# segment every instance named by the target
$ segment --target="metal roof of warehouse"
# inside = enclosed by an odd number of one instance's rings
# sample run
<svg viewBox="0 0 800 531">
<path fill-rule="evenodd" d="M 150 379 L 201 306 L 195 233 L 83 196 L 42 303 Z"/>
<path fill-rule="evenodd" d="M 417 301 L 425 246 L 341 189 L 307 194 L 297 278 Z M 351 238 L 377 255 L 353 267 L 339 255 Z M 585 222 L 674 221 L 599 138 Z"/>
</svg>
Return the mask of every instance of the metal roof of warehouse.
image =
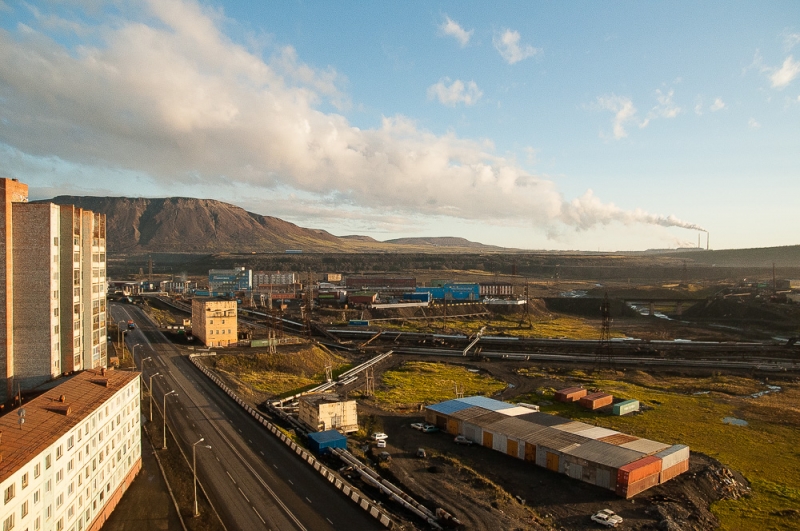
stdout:
<svg viewBox="0 0 800 531">
<path fill-rule="evenodd" d="M 493 411 L 497 411 L 505 409 L 509 409 L 515 407 L 513 404 L 511 404 L 486 397 L 482 396 L 471 396 L 473 397 L 468 397 L 457 399 L 456 400 L 462 403 L 472 406 L 478 406 Z"/>
<path fill-rule="evenodd" d="M 455 412 L 449 415 L 453 418 L 458 420 L 467 421 L 474 418 L 485 414 L 491 412 L 484 408 L 477 406 L 472 406 Z"/>
<path fill-rule="evenodd" d="M 639 459 L 645 456 L 644 453 L 595 440 L 590 440 L 577 447 L 563 450 L 564 454 L 587 460 L 594 463 L 616 468 L 626 465 Z"/>
<path fill-rule="evenodd" d="M 633 441 L 620 445 L 620 447 L 630 449 L 644 453 L 648 455 L 651 455 L 661 451 L 669 447 L 670 445 L 647 439 L 640 438 L 635 441 Z"/>
<path fill-rule="evenodd" d="M 568 419 L 545 413 L 535 412 L 519 416 L 518 418 L 544 426 L 552 426 L 572 422 Z"/>
<path fill-rule="evenodd" d="M 498 412 L 493 411 L 489 411 L 481 415 L 471 418 L 467 422 L 485 429 L 489 429 L 491 425 L 501 420 L 508 419 L 510 418 Z"/>
<path fill-rule="evenodd" d="M 619 434 L 619 432 L 610 429 L 597 426 L 594 426 L 586 430 L 577 432 L 576 433 L 582 436 L 597 440 L 602 438 L 611 436 Z"/>
<path fill-rule="evenodd" d="M 576 421 L 572 421 L 562 424 L 554 425 L 553 428 L 566 432 L 571 433 L 576 433 L 588 430 L 594 427 L 594 426 L 582 422 Z"/>
<path fill-rule="evenodd" d="M 430 405 L 426 406 L 426 409 L 436 412 L 451 415 L 461 410 L 466 409 L 472 407 L 468 404 L 466 404 L 454 399 L 437 404 Z"/>
<path fill-rule="evenodd" d="M 496 422 L 485 428 L 493 432 L 497 432 L 502 433 L 512 438 L 520 439 L 524 440 L 529 437 L 534 437 L 539 433 L 552 429 L 547 427 L 524 421 L 516 417 L 506 417 Z"/>
<path fill-rule="evenodd" d="M 546 426 L 545 429 L 525 438 L 526 442 L 554 450 L 561 450 L 577 444 L 580 445 L 592 440 L 582 436 L 557 430 Z"/>
</svg>

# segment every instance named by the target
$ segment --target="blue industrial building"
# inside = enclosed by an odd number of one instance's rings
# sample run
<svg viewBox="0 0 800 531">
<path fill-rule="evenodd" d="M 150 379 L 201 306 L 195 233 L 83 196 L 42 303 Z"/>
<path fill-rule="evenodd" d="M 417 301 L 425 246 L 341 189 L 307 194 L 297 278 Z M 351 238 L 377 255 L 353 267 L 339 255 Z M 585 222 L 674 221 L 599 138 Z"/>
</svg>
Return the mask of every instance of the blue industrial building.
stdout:
<svg viewBox="0 0 800 531">
<path fill-rule="evenodd" d="M 318 455 L 323 455 L 329 453 L 332 448 L 347 449 L 347 438 L 336 430 L 329 430 L 321 432 L 311 432 L 308 436 L 308 443 L 311 450 Z"/>
<path fill-rule="evenodd" d="M 415 288 L 415 293 L 429 293 L 433 300 L 438 301 L 446 300 L 453 301 L 477 301 L 480 297 L 480 288 L 478 284 L 452 283 L 448 283 L 443 286 L 419 287 Z"/>
<path fill-rule="evenodd" d="M 252 271 L 243 267 L 232 269 L 213 269 L 209 270 L 209 292 L 228 293 L 239 291 L 246 291 L 252 289 Z"/>
</svg>

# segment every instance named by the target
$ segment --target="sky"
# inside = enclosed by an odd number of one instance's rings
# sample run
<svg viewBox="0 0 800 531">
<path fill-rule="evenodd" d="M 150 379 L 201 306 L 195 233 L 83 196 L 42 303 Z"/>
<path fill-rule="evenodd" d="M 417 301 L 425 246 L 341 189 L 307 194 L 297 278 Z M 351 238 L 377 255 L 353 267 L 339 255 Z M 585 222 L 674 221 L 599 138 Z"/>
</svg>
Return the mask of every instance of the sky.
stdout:
<svg viewBox="0 0 800 531">
<path fill-rule="evenodd" d="M 0 175 L 28 183 L 33 200 L 64 194 L 139 197 L 196 197 L 226 201 L 251 211 L 340 235 L 363 234 L 382 240 L 401 237 L 458 236 L 488 244 L 525 249 L 613 251 L 707 245 L 714 249 L 800 244 L 800 2 L 588 1 L 511 2 L 443 1 L 377 2 L 158 0 L 136 2 L 87 0 L 0 1 Z"/>
</svg>

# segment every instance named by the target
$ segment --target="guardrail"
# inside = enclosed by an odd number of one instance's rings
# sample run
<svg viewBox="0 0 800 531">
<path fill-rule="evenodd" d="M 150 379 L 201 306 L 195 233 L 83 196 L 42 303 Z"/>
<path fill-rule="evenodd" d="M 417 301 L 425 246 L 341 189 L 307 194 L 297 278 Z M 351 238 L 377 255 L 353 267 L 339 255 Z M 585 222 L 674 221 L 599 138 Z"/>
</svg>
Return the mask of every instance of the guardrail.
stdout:
<svg viewBox="0 0 800 531">
<path fill-rule="evenodd" d="M 386 528 L 392 528 L 394 523 L 386 513 L 373 501 L 356 488 L 337 475 L 284 433 L 275 425 L 262 416 L 258 411 L 243 400 L 218 377 L 195 359 L 196 354 L 189 354 L 190 361 L 255 419 L 283 442 L 293 451 L 317 471 L 334 486 L 377 520 Z"/>
</svg>

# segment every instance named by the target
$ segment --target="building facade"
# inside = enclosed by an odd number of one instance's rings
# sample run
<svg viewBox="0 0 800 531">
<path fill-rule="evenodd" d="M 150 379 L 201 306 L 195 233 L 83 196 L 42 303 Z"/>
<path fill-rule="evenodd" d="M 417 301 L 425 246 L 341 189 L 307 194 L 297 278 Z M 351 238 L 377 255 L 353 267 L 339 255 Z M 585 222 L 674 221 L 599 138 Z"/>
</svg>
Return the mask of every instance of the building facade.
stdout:
<svg viewBox="0 0 800 531">
<path fill-rule="evenodd" d="M 0 257 L 0 365 L 4 380 L 0 387 L 0 402 L 4 402 L 17 392 L 32 388 L 61 374 L 83 369 L 105 367 L 107 363 L 106 340 L 106 249 L 105 216 L 69 205 L 61 206 L 50 203 L 27 203 L 27 186 L 15 180 L 0 178 Z"/>
<path fill-rule="evenodd" d="M 219 346 L 229 346 L 238 342 L 237 333 L 237 301 L 219 298 L 195 297 L 192 301 L 192 334 L 206 345 L 210 347 Z"/>
<path fill-rule="evenodd" d="M 3 493 L 3 504 L 0 510 L 0 524 L 4 530 L 16 529 L 32 531 L 96 531 L 101 527 L 141 468 L 140 401 L 140 382 L 139 373 L 100 369 L 81 372 L 24 405 L 25 414 L 7 414 L 1 418 L 3 459 L 0 463 L 0 489 Z"/>
<path fill-rule="evenodd" d="M 358 431 L 357 409 L 355 400 L 342 400 L 337 394 L 329 393 L 319 393 L 301 396 L 299 400 L 298 418 L 312 430 L 317 431 L 337 430 L 344 434 Z"/>
<path fill-rule="evenodd" d="M 278 285 L 276 286 L 299 284 L 300 282 L 298 274 L 293 272 L 284 272 L 282 273 L 278 271 L 270 272 L 260 271 L 253 274 L 253 288 L 263 290 L 268 288 L 273 285 Z"/>
<path fill-rule="evenodd" d="M 209 291 L 213 293 L 232 293 L 238 291 L 244 291 L 251 290 L 253 285 L 253 279 L 252 270 L 242 267 L 231 269 L 213 269 L 209 270 Z"/>
</svg>

